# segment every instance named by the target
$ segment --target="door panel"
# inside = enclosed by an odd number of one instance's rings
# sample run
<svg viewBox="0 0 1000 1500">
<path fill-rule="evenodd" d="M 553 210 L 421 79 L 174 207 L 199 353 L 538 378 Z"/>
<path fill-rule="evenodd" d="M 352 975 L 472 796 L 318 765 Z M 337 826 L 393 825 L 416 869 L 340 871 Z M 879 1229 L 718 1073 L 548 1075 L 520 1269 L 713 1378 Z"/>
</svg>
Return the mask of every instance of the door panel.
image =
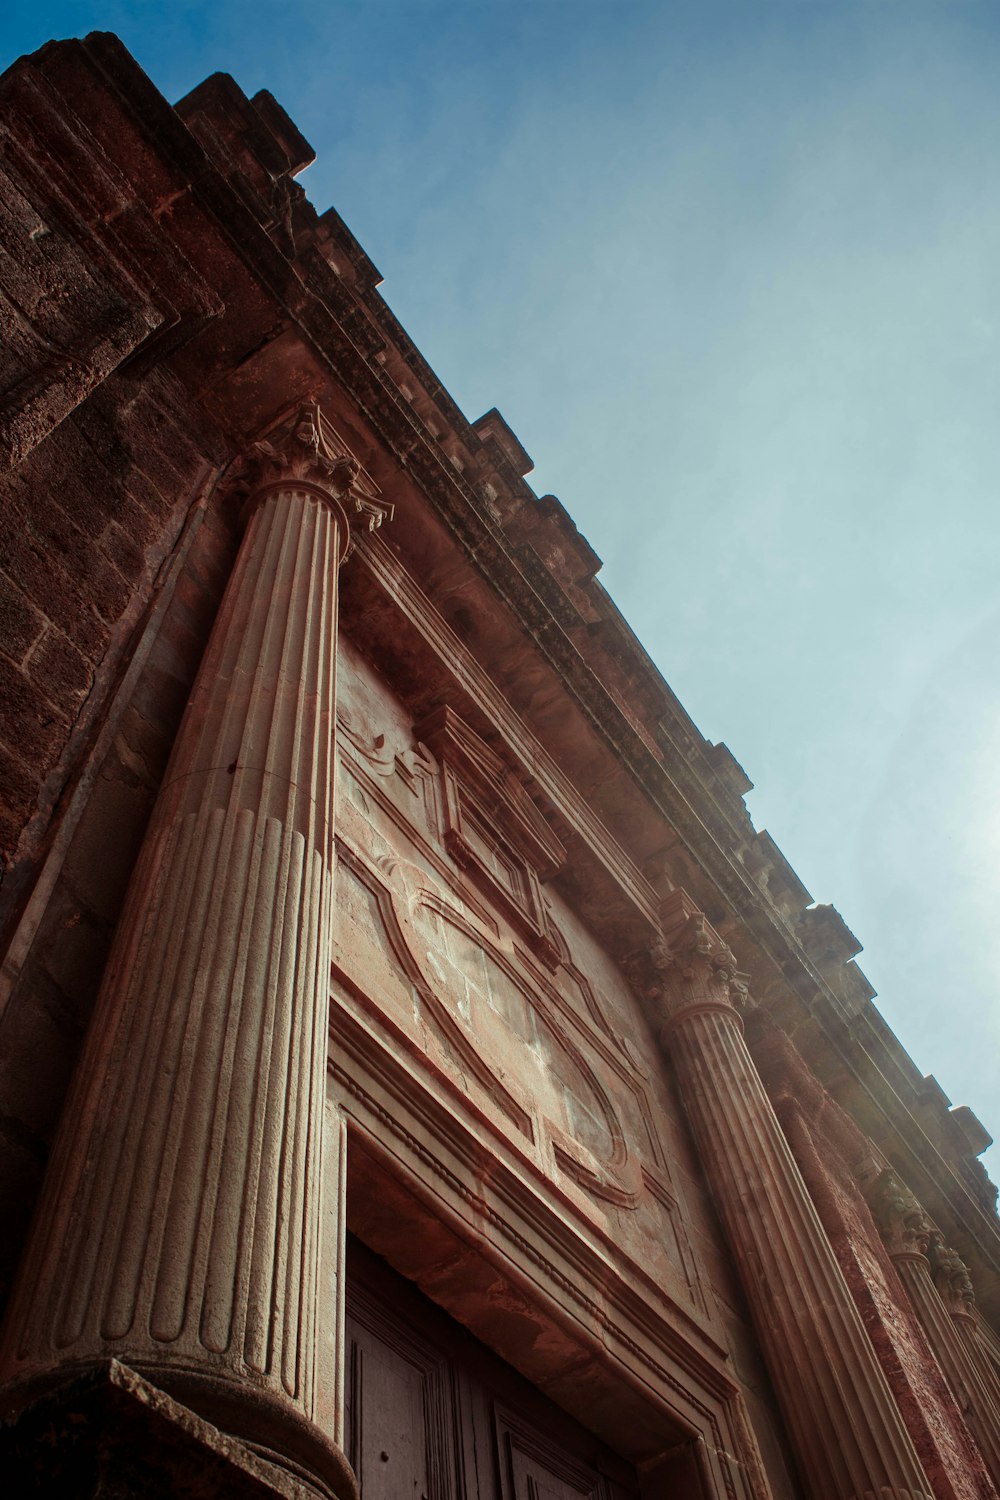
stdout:
<svg viewBox="0 0 1000 1500">
<path fill-rule="evenodd" d="M 363 1500 L 639 1500 L 635 1471 L 369 1252 L 352 1241 L 348 1249 L 347 1310 L 346 1437 L 348 1456 L 358 1476 Z"/>
<path fill-rule="evenodd" d="M 577 1462 L 571 1452 L 545 1438 L 540 1431 L 508 1413 L 497 1412 L 498 1443 L 504 1480 L 502 1487 L 503 1500 L 607 1500 L 611 1493 L 598 1473 L 588 1465 Z"/>
<path fill-rule="evenodd" d="M 346 1381 L 345 1418 L 348 1452 L 366 1500 L 455 1500 L 454 1456 L 447 1439 L 455 1427 L 453 1391 L 447 1364 L 439 1352 L 405 1324 L 393 1304 L 355 1284 L 348 1298 L 347 1341 L 349 1362 Z"/>
<path fill-rule="evenodd" d="M 425 1415 L 431 1404 L 429 1389 L 431 1371 L 387 1344 L 356 1340 L 352 1352 L 352 1367 L 349 1388 L 351 1398 L 347 1414 L 355 1469 L 367 1500 L 398 1500 L 411 1495 L 417 1500 L 442 1486 L 431 1486 Z"/>
</svg>

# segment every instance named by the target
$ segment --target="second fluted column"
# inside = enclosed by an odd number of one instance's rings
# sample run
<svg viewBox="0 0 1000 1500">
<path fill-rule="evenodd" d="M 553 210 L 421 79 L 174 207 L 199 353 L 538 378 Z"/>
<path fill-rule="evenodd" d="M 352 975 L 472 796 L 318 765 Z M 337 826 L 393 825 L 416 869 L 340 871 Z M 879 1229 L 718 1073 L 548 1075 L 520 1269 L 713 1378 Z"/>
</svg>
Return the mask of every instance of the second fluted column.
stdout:
<svg viewBox="0 0 1000 1500">
<path fill-rule="evenodd" d="M 665 945 L 655 954 L 656 996 L 663 1044 L 672 1057 L 678 1085 L 744 1289 L 810 1500 L 929 1500 L 930 1488 L 806 1188 L 743 1039 L 739 1010 L 747 995 L 732 954 L 680 890 L 670 897 L 664 908 Z"/>
<path fill-rule="evenodd" d="M 917 1200 L 888 1168 L 868 1189 L 868 1201 L 887 1250 L 964 1419 L 977 1444 L 995 1485 L 1000 1483 L 1000 1425 L 976 1363 L 934 1285 L 927 1253 L 934 1230 Z"/>
</svg>

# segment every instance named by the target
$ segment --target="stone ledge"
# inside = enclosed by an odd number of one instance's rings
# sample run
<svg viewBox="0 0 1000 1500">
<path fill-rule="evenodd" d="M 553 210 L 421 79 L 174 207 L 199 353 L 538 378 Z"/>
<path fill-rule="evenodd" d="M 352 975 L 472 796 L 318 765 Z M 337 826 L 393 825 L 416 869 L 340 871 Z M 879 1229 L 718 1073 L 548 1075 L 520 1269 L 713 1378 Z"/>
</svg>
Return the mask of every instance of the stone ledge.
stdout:
<svg viewBox="0 0 1000 1500">
<path fill-rule="evenodd" d="M 317 1490 L 264 1461 L 115 1359 L 105 1365 L 46 1392 L 10 1415 L 10 1396 L 0 1424 L 0 1465 L 6 1493 L 19 1497 L 43 1497 L 47 1500 L 203 1500 L 317 1500 Z"/>
</svg>

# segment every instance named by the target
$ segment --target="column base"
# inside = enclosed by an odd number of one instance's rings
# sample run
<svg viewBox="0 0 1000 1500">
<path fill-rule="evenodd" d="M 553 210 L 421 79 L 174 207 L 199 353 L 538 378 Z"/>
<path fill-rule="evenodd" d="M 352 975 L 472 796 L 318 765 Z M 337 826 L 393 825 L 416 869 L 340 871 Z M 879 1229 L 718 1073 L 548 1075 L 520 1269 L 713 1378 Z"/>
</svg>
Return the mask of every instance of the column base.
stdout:
<svg viewBox="0 0 1000 1500">
<path fill-rule="evenodd" d="M 296 1474 L 215 1427 L 124 1364 L 114 1360 L 34 1397 L 0 1422 L 0 1472 L 11 1495 L 52 1500 L 188 1500 L 350 1500 L 358 1500 L 357 1486 L 345 1458 L 334 1488 Z M 15 1393 L 11 1387 L 6 1394 L 10 1406 Z"/>
</svg>

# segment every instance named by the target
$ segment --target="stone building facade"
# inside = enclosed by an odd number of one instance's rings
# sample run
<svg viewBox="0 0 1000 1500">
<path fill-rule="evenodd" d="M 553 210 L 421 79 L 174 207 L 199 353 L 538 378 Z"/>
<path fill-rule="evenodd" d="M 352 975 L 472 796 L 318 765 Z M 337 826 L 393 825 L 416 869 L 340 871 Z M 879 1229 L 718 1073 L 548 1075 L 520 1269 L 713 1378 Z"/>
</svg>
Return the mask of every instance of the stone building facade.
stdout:
<svg viewBox="0 0 1000 1500">
<path fill-rule="evenodd" d="M 280 105 L 217 74 L 172 108 L 113 36 L 97 34 L 22 58 L 1 80 L 0 672 L 3 847 L 0 1125 L 3 1465 L 17 1495 L 165 1496 L 484 1500 L 985 1500 L 1000 1493 L 1000 1237 L 981 1124 L 917 1071 L 874 1008 L 853 937 L 833 908 L 817 905 L 741 801 L 750 783 L 729 751 L 702 738 L 596 580 L 600 563 L 556 497 L 531 491 L 529 459 L 497 410 L 466 421 L 379 295 L 377 271 L 334 209 L 318 216 L 294 180 L 312 152 Z"/>
</svg>

